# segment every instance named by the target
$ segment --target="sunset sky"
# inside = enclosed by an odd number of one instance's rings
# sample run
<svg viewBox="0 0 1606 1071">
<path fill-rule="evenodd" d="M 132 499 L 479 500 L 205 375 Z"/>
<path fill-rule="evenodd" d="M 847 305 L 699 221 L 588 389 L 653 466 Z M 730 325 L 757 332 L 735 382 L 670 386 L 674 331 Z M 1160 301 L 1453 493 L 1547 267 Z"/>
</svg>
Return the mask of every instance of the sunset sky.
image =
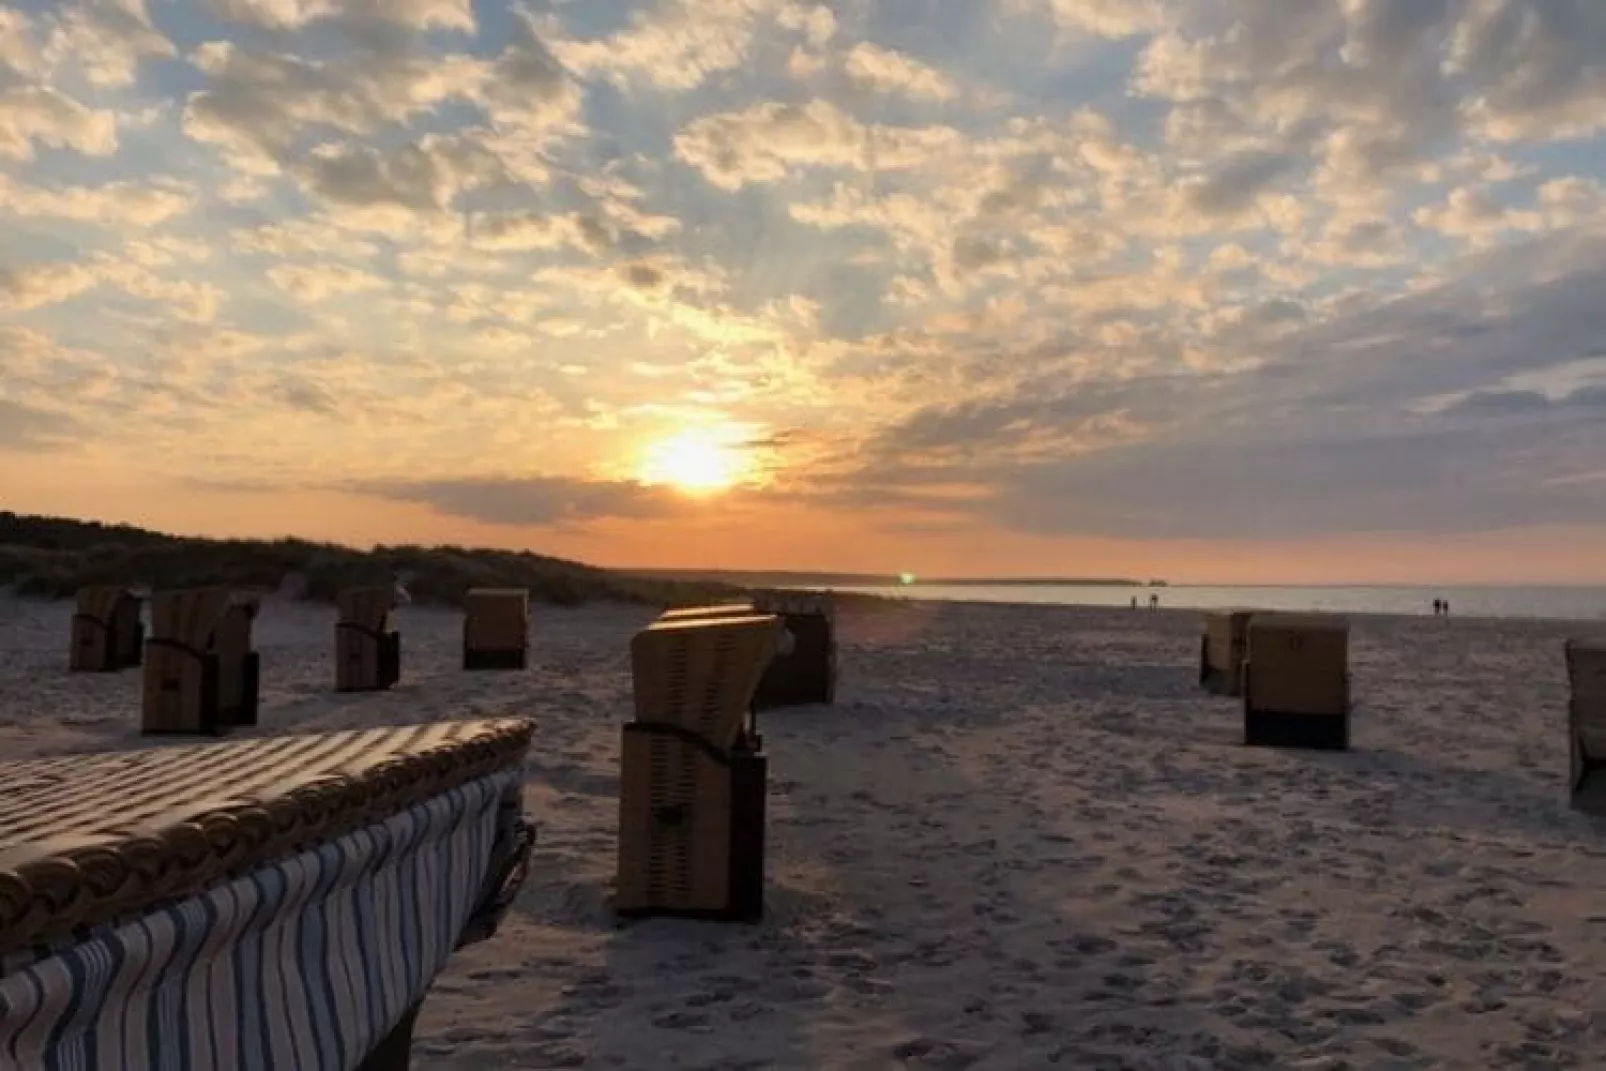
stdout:
<svg viewBox="0 0 1606 1071">
<path fill-rule="evenodd" d="M 1606 581 L 1606 1 L 1558 0 L 565 0 L 519 5 L 461 0 L 66 0 L 0 6 L 0 508 L 124 520 L 181 532 L 504 545 L 616 565 L 1159 576 L 1178 581 Z"/>
</svg>

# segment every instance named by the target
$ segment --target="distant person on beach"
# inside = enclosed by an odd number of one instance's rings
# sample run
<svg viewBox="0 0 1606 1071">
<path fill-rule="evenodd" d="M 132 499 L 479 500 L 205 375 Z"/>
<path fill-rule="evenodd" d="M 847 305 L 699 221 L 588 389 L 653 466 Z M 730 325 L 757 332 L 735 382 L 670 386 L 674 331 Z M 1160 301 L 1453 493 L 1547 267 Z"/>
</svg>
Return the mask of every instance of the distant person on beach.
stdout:
<svg viewBox="0 0 1606 1071">
<path fill-rule="evenodd" d="M 1441 599 L 1440 601 L 1443 615 L 1448 617 L 1450 613 L 1448 599 Z"/>
<path fill-rule="evenodd" d="M 1159 604 L 1159 598 L 1157 594 L 1151 594 L 1149 597 L 1149 608 L 1152 610 L 1157 608 Z"/>
<path fill-rule="evenodd" d="M 1138 608 L 1138 600 L 1136 596 L 1131 596 L 1131 608 L 1135 610 Z"/>
<path fill-rule="evenodd" d="M 1435 616 L 1440 616 L 1443 611 L 1443 601 L 1436 597 L 1433 601 L 1433 612 Z"/>
</svg>

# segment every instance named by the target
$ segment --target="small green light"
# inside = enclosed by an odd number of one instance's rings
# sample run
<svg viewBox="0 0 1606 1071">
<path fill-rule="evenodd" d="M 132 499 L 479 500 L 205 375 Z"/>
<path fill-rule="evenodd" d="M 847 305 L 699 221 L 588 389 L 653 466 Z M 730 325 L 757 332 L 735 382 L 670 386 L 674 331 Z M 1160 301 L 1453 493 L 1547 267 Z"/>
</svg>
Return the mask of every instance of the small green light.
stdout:
<svg viewBox="0 0 1606 1071">
<path fill-rule="evenodd" d="M 905 586 L 914 584 L 916 580 L 915 574 L 904 572 L 899 576 L 900 584 Z"/>
</svg>

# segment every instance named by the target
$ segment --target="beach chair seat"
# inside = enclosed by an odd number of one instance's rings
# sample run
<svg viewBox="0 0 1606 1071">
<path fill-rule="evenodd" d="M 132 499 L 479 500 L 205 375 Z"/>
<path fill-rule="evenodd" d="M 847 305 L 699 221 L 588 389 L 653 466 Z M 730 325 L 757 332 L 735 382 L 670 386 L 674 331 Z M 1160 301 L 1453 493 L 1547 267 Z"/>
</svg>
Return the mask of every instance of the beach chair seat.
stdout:
<svg viewBox="0 0 1606 1071">
<path fill-rule="evenodd" d="M 335 627 L 336 689 L 340 691 L 365 691 L 389 689 L 400 678 L 400 635 L 393 621 L 397 599 L 395 585 L 348 588 L 337 596 L 338 619 Z"/>
<path fill-rule="evenodd" d="M 0 1065 L 23 1068 L 295 1068 L 299 1071 L 406 1068 L 413 1021 L 430 985 L 456 947 L 491 936 L 524 874 L 534 830 L 521 814 L 522 763 L 533 726 L 523 720 L 501 719 L 275 737 L 0 763 L 0 951 Z"/>
<path fill-rule="evenodd" d="M 1213 694 L 1235 697 L 1242 695 L 1242 671 L 1247 649 L 1247 629 L 1253 611 L 1237 609 L 1206 611 L 1201 639 L 1199 685 Z"/>
<path fill-rule="evenodd" d="M 763 912 L 765 800 L 768 763 L 748 722 L 753 693 L 780 640 L 781 622 L 771 614 L 657 621 L 634 637 L 631 646 L 635 718 L 622 729 L 615 912 L 622 916 L 666 915 L 725 920 L 757 920 Z"/>
<path fill-rule="evenodd" d="M 1606 638 L 1577 638 L 1566 641 L 1564 649 L 1569 688 L 1568 716 L 1569 736 L 1570 802 L 1574 808 L 1606 817 Z"/>
<path fill-rule="evenodd" d="M 151 598 L 151 628 L 144 661 L 141 730 L 147 734 L 219 734 L 234 726 L 256 725 L 260 684 L 260 656 L 252 648 L 252 628 L 259 604 L 252 598 L 238 598 L 224 586 L 158 591 Z"/>
<path fill-rule="evenodd" d="M 522 670 L 527 668 L 530 620 L 528 588 L 474 588 L 467 592 L 464 602 L 465 615 L 462 630 L 462 665 L 465 670 Z"/>
<path fill-rule="evenodd" d="M 1247 651 L 1242 678 L 1245 744 L 1344 751 L 1349 745 L 1350 698 L 1348 664 L 1348 622 L 1342 617 L 1322 614 L 1254 613 L 1247 625 Z"/>
<path fill-rule="evenodd" d="M 112 672 L 141 665 L 142 660 L 145 628 L 141 618 L 141 601 L 128 587 L 120 585 L 82 587 L 76 594 L 76 607 L 71 622 L 70 670 L 84 672 Z"/>
</svg>

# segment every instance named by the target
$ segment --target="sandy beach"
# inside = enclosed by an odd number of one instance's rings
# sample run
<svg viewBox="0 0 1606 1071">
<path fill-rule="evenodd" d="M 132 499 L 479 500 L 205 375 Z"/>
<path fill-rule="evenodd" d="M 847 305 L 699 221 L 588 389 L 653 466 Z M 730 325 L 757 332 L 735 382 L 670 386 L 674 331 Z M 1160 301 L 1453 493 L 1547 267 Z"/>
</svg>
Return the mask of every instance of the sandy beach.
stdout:
<svg viewBox="0 0 1606 1071">
<path fill-rule="evenodd" d="M 651 611 L 607 605 L 566 612 L 538 605 L 528 673 L 459 673 L 457 613 L 403 608 L 403 682 L 388 694 L 338 695 L 331 688 L 332 609 L 270 600 L 256 630 L 264 674 L 261 733 L 509 714 L 537 719 L 524 798 L 540 829 L 533 873 L 499 936 L 459 953 L 433 987 L 420 1025 L 414 1066 L 430 1068 L 1087 1068 L 1091 1069 L 1600 1067 L 1606 1048 L 1606 826 L 1567 808 L 1563 638 L 1591 625 L 1461 619 L 1353 618 L 1354 750 L 1329 755 L 1241 748 L 1239 705 L 1195 687 L 1198 614 L 927 603 L 843 616 L 839 705 L 774 712 L 760 722 L 771 764 L 768 919 L 755 927 L 663 920 L 616 927 L 607 905 L 614 864 L 618 727 L 630 715 L 626 642 Z M 139 673 L 68 675 L 65 666 L 70 603 L 0 598 L 0 756 L 16 757 L 145 745 L 137 734 Z"/>
</svg>

